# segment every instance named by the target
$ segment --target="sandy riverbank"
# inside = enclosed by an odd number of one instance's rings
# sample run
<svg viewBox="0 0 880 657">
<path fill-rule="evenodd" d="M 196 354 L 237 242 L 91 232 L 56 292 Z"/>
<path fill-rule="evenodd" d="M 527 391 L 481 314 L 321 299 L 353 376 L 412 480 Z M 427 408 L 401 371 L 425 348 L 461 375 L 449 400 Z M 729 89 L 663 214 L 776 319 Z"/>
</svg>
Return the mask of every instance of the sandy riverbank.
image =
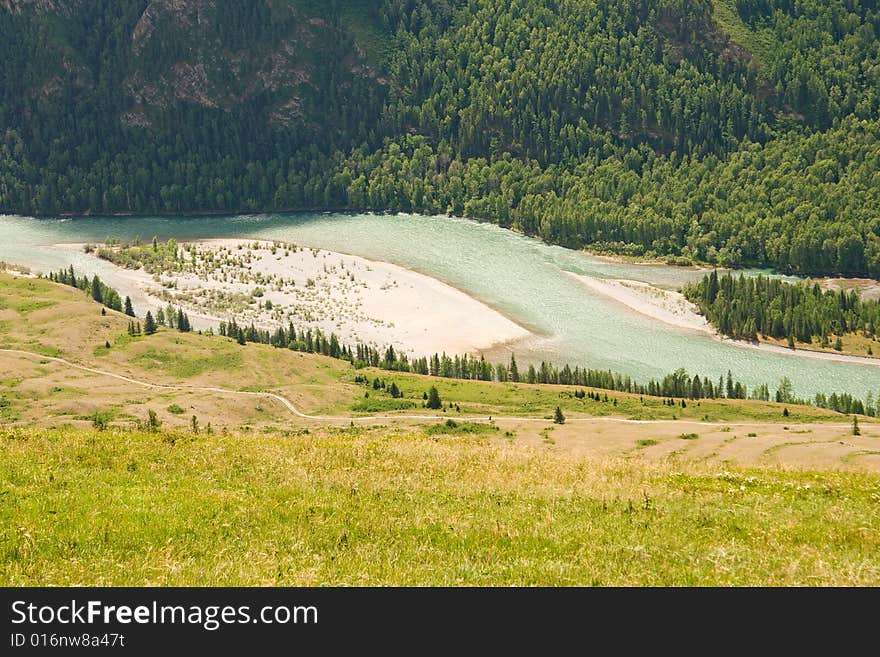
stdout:
<svg viewBox="0 0 880 657">
<path fill-rule="evenodd" d="M 270 241 L 227 239 L 181 244 L 181 268 L 152 275 L 144 271 L 114 267 L 113 277 L 141 290 L 155 310 L 170 303 L 187 310 L 195 327 L 235 318 L 237 322 L 271 329 L 291 321 L 299 328 L 312 327 L 337 334 L 343 343 L 366 343 L 381 346 L 390 344 L 416 354 L 476 352 L 496 344 L 521 339 L 530 335 L 528 331 L 476 299 L 434 278 L 391 264 L 333 252 Z M 81 250 L 83 245 L 64 245 Z"/>
<path fill-rule="evenodd" d="M 802 348 L 796 349 L 765 343 L 756 343 L 728 338 L 719 334 L 711 325 L 681 293 L 662 289 L 643 282 L 623 279 L 604 279 L 568 273 L 590 290 L 624 305 L 642 315 L 679 329 L 698 332 L 739 348 L 751 349 L 767 353 L 774 353 L 794 357 L 880 366 L 880 359 L 817 351 Z"/>
<path fill-rule="evenodd" d="M 880 300 L 880 282 L 872 279 L 858 278 L 816 278 L 815 281 L 825 290 L 831 290 L 837 292 L 842 290 L 848 292 L 855 290 L 863 300 Z"/>
<path fill-rule="evenodd" d="M 604 279 L 566 272 L 573 278 L 589 289 L 599 294 L 610 298 L 641 314 L 671 326 L 708 334 L 715 334 L 715 331 L 708 322 L 681 293 L 662 289 L 643 282 L 625 279 Z"/>
</svg>

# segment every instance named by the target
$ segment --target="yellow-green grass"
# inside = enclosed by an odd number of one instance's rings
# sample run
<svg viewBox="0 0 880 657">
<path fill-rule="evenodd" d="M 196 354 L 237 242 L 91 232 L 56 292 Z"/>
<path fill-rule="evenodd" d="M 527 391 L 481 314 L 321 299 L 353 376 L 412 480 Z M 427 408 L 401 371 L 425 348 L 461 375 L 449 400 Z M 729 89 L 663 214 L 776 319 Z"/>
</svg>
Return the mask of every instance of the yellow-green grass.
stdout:
<svg viewBox="0 0 880 657">
<path fill-rule="evenodd" d="M 598 390 L 602 401 L 575 399 L 572 387 L 459 381 L 353 368 L 342 361 L 164 329 L 154 336 L 128 337 L 128 317 L 101 308 L 79 291 L 45 281 L 0 275 L 0 347 L 18 348 L 157 383 L 279 392 L 307 412 L 347 414 L 368 401 L 384 409 L 403 403 L 412 408 L 395 412 L 425 414 L 421 394 L 436 384 L 456 426 L 436 421 L 379 420 L 380 426 L 341 429 L 293 417 L 282 405 L 264 398 L 150 389 L 38 357 L 0 354 L 0 515 L 0 584 L 878 584 L 878 476 L 857 472 L 880 467 L 876 425 L 864 417 L 861 437 L 823 420 L 847 421 L 839 414 L 793 405 L 786 419 L 779 404 L 730 400 L 693 402 L 670 407 L 655 399 Z M 395 382 L 405 395 L 401 401 L 354 381 L 356 373 Z M 500 421 L 494 426 L 461 420 L 466 414 L 547 418 L 546 422 Z M 171 433 L 141 433 L 133 427 L 152 409 Z M 551 424 L 556 405 L 570 418 L 597 416 L 587 423 Z M 777 466 L 852 468 L 855 472 L 784 471 Z M 656 425 L 601 421 L 607 417 L 674 420 Z M 96 413 L 110 428 L 104 432 L 88 429 Z M 199 419 L 199 435 L 184 432 L 193 414 Z M 704 419 L 749 425 L 702 425 Z M 755 464 L 756 469 L 742 471 L 731 463 Z"/>
<path fill-rule="evenodd" d="M 568 417 L 618 417 L 637 420 L 754 421 L 795 423 L 845 420 L 840 414 L 812 407 L 753 401 L 727 400 L 686 401 L 686 407 L 665 405 L 661 399 L 597 389 L 602 401 L 575 398 L 575 387 L 454 380 L 369 369 L 357 371 L 345 361 L 253 344 L 242 346 L 227 338 L 161 329 L 153 336 L 130 337 L 127 332 L 130 317 L 111 311 L 101 314 L 101 307 L 79 290 L 45 280 L 0 274 L 0 347 L 18 348 L 121 374 L 154 383 L 171 385 L 214 386 L 232 390 L 273 391 L 283 395 L 305 412 L 316 415 L 423 414 L 422 397 L 432 385 L 437 387 L 447 408 L 442 412 L 453 417 L 471 415 L 551 418 L 558 405 Z M 388 394 L 354 382 L 356 374 L 397 382 L 405 397 L 394 400 Z M 785 407 L 790 415 L 783 417 Z"/>
<path fill-rule="evenodd" d="M 811 343 L 795 342 L 795 350 L 812 351 L 831 354 L 839 354 L 856 356 L 864 358 L 880 358 L 880 341 L 857 332 L 851 332 L 840 336 L 841 347 L 839 351 L 833 347 L 838 336 L 830 336 L 828 347 L 822 347 L 821 342 L 817 340 Z M 779 339 L 758 335 L 759 341 L 765 343 L 788 348 L 788 342 L 784 339 Z"/>
<path fill-rule="evenodd" d="M 392 412 L 397 408 L 406 409 L 400 413 L 427 412 L 422 407 L 424 394 L 433 386 L 437 388 L 444 405 L 440 413 L 455 418 L 469 415 L 538 417 L 552 420 L 555 409 L 558 405 L 567 417 L 618 417 L 636 420 L 689 420 L 711 422 L 754 421 L 796 423 L 805 422 L 846 421 L 846 416 L 828 410 L 813 407 L 752 400 L 685 400 L 685 406 L 681 407 L 681 400 L 675 400 L 675 406 L 666 405 L 663 398 L 574 386 L 490 382 L 447 379 L 370 369 L 349 372 L 343 379 L 353 383 L 356 375 L 366 376 L 370 381 L 360 386 L 360 400 L 351 408 L 361 414 L 368 412 Z M 403 394 L 402 398 L 394 399 L 384 390 L 374 390 L 371 383 L 374 378 L 384 380 L 387 388 L 394 381 Z M 599 394 L 600 400 L 574 397 L 577 389 Z M 789 416 L 782 415 L 787 408 Z"/>
<path fill-rule="evenodd" d="M 713 0 L 714 12 L 714 18 L 723 31 L 728 35 L 733 42 L 747 49 L 754 57 L 759 64 L 766 64 L 773 45 L 773 34 L 768 30 L 754 31 L 742 21 L 736 9 L 736 0 Z"/>
<path fill-rule="evenodd" d="M 98 419 L 103 423 L 121 427 L 130 427 L 146 420 L 150 411 L 155 412 L 164 427 L 188 428 L 194 415 L 202 428 L 210 424 L 216 431 L 230 430 L 240 432 L 261 431 L 270 426 L 286 428 L 291 418 L 289 411 L 280 404 L 261 397 L 241 397 L 201 391 L 172 391 L 139 386 L 110 377 L 74 369 L 64 364 L 44 359 L 0 353 L 0 372 L 15 374 L 0 380 L 0 424 L 16 424 L 47 427 L 90 426 Z M 182 414 L 171 409 L 182 409 Z"/>
<path fill-rule="evenodd" d="M 220 387 L 232 390 L 277 390 L 300 406 L 317 413 L 328 413 L 352 406 L 360 393 L 355 386 L 339 381 L 342 374 L 352 368 L 345 362 L 320 356 L 290 352 L 261 345 L 241 346 L 226 338 L 162 329 L 153 336 L 132 337 L 128 335 L 129 316 L 109 310 L 102 316 L 100 306 L 79 290 L 40 279 L 18 278 L 0 273 L 0 347 L 21 349 L 49 356 L 61 357 L 76 363 L 118 373 L 154 383 Z M 53 302 L 36 310 L 21 312 L 15 308 L 22 300 Z"/>
<path fill-rule="evenodd" d="M 880 479 L 876 475 L 770 469 L 740 470 L 704 464 L 562 457 L 549 445 L 530 447 L 477 435 L 402 433 L 388 429 L 327 431 L 283 438 L 147 434 L 116 431 L 50 431 L 23 429 L 0 430 L 0 585 L 510 585 L 880 585 Z"/>
</svg>

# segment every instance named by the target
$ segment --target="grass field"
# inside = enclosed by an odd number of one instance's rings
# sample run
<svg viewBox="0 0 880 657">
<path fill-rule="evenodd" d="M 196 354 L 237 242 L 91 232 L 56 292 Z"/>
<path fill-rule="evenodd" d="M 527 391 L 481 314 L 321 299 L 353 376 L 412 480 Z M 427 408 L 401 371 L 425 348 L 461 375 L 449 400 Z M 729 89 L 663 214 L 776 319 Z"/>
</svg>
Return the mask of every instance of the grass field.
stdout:
<svg viewBox="0 0 880 657">
<path fill-rule="evenodd" d="M 343 361 L 253 344 L 243 347 L 226 338 L 162 329 L 154 336 L 131 337 L 127 333 L 128 317 L 110 310 L 103 317 L 99 307 L 80 291 L 44 280 L 0 274 L 0 348 L 16 348 L 56 357 L 157 383 L 223 387 L 232 390 L 275 391 L 285 396 L 308 413 L 330 415 L 421 412 L 423 394 L 434 384 L 445 402 L 459 407 L 447 413 L 460 415 L 551 417 L 557 405 L 570 417 L 617 417 L 635 420 L 687 420 L 713 422 L 782 420 L 784 406 L 773 403 L 731 400 L 703 400 L 669 407 L 660 399 L 600 390 L 601 401 L 575 398 L 573 387 L 452 380 L 374 370 L 356 370 Z M 785 423 L 840 422 L 846 418 L 830 411 L 804 406 L 789 406 Z M 388 394 L 354 382 L 357 374 L 397 383 L 405 397 L 393 400 Z M 15 406 L 17 397 L 14 387 L 5 392 L 9 403 Z M 10 360 L 10 379 L 21 379 Z M 21 401 L 30 403 L 41 395 L 36 391 Z M 86 393 L 91 382 L 77 374 Z M 186 422 L 189 418 L 166 417 L 169 422 Z M 33 363 L 27 365 L 28 379 L 34 378 Z M 122 414 L 132 410 L 116 405 Z"/>
<path fill-rule="evenodd" d="M 840 336 L 841 344 L 841 350 L 836 350 L 833 345 L 835 340 L 829 340 L 830 346 L 823 347 L 818 339 L 809 344 L 797 342 L 795 348 L 799 349 L 831 354 L 840 354 L 856 356 L 864 358 L 880 358 L 880 342 L 861 333 L 851 332 Z M 758 336 L 760 342 L 778 346 L 788 348 L 788 343 L 786 339 L 777 339 L 770 337 Z M 832 336 L 836 339 L 839 336 Z"/>
<path fill-rule="evenodd" d="M 120 432 L 5 430 L 0 435 L 2 583 L 8 585 L 131 584 L 196 585 L 537 584 L 558 585 L 880 584 L 880 485 L 876 476 L 836 472 L 719 469 L 702 465 L 610 459 L 573 459 L 545 449 L 498 442 L 480 435 L 349 429 L 277 437 L 192 436 Z"/>
<path fill-rule="evenodd" d="M 780 404 L 721 400 L 666 406 L 658 399 L 600 391 L 600 401 L 576 398 L 569 387 L 458 381 L 354 368 L 341 361 L 258 345 L 240 346 L 225 338 L 163 330 L 149 338 L 127 336 L 128 317 L 101 309 L 79 291 L 40 280 L 0 275 L 0 348 L 28 351 L 0 355 L 0 585 L 125 584 L 229 585 L 410 584 L 879 584 L 880 423 L 862 417 L 860 436 L 853 436 L 846 415 L 794 405 L 785 419 Z M 445 403 L 439 420 L 409 417 L 426 414 L 421 395 L 436 384 Z M 275 392 L 310 414 L 337 414 L 334 420 L 298 417 L 276 399 L 237 392 Z M 372 386 L 373 377 L 396 383 L 404 395 L 399 400 Z M 154 433 L 141 428 L 151 410 L 161 425 Z M 556 405 L 565 409 L 566 424 L 551 422 Z M 192 387 L 179 389 L 149 388 L 136 382 Z M 362 418 L 367 411 L 392 417 Z"/>
</svg>

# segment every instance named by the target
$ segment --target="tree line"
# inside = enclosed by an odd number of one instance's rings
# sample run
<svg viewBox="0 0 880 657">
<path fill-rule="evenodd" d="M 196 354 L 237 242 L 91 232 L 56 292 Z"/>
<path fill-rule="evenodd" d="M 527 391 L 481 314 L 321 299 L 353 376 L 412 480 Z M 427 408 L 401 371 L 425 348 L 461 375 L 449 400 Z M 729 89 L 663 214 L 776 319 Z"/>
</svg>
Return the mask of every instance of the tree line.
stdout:
<svg viewBox="0 0 880 657">
<path fill-rule="evenodd" d="M 220 323 L 218 333 L 243 345 L 250 343 L 266 344 L 278 348 L 319 354 L 348 361 L 356 368 L 372 367 L 389 371 L 405 372 L 443 378 L 553 385 L 580 386 L 663 398 L 684 400 L 719 399 L 748 399 L 802 405 L 810 403 L 844 413 L 856 412 L 875 415 L 875 407 L 872 393 L 864 403 L 847 394 L 818 395 L 810 401 L 795 397 L 793 383 L 785 377 L 779 384 L 775 394 L 771 394 L 769 385 L 761 384 L 751 390 L 743 383 L 735 380 L 731 371 L 716 378 L 689 374 L 682 368 L 658 380 L 652 379 L 645 383 L 637 382 L 627 375 L 607 370 L 597 370 L 566 365 L 558 367 L 546 361 L 537 365 L 531 364 L 521 372 L 514 354 L 508 363 L 490 364 L 483 356 L 435 354 L 429 357 L 411 358 L 390 346 L 380 349 L 363 343 L 350 347 L 341 342 L 335 334 L 326 335 L 320 329 L 298 328 L 291 322 L 287 327 L 280 326 L 272 331 L 258 328 L 254 325 L 242 326 L 232 319 Z"/>
<path fill-rule="evenodd" d="M 113 288 L 102 282 L 96 273 L 91 278 L 85 275 L 77 275 L 72 265 L 69 268 L 51 272 L 46 276 L 48 280 L 80 289 L 87 294 L 95 301 L 112 310 L 123 313 L 130 317 L 137 317 L 130 298 L 126 296 L 123 302 L 119 293 Z M 181 307 L 175 309 L 170 303 L 165 309 L 159 308 L 155 318 L 150 310 L 146 312 L 143 332 L 148 335 L 155 333 L 159 325 L 176 329 L 182 332 L 190 332 L 192 328 L 188 315 Z M 141 331 L 140 325 L 129 322 L 129 335 L 138 335 Z"/>
<path fill-rule="evenodd" d="M 240 324 L 234 318 L 219 322 L 218 334 L 244 345 L 251 343 L 270 345 L 276 348 L 318 354 L 346 361 L 358 369 L 368 367 L 442 378 L 552 385 L 577 386 L 679 400 L 724 399 L 749 399 L 794 404 L 813 404 L 840 412 L 874 414 L 879 411 L 871 392 L 864 403 L 848 394 L 818 394 L 812 402 L 796 398 L 791 380 L 783 378 L 772 397 L 767 383 L 757 386 L 750 391 L 746 385 L 736 380 L 730 370 L 716 379 L 709 376 L 691 375 L 682 367 L 658 380 L 652 378 L 646 383 L 637 382 L 628 375 L 606 370 L 554 365 L 543 361 L 538 365 L 530 364 L 523 371 L 512 354 L 508 363 L 491 364 L 482 356 L 437 354 L 412 358 L 390 345 L 381 349 L 368 344 L 345 345 L 332 331 L 329 336 L 317 328 L 295 326 L 293 322 L 271 330 Z M 146 313 L 143 328 L 129 322 L 129 335 L 153 335 L 161 325 L 182 332 L 193 331 L 186 311 L 168 304 L 165 308 L 158 308 L 155 318 L 150 310 Z M 106 304 L 103 299 L 119 300 L 119 293 L 104 284 L 97 276 L 77 275 L 72 267 L 48 274 L 49 280 L 81 289 L 97 301 Z M 135 315 L 127 296 L 123 307 L 131 310 L 130 317 Z M 723 279 L 713 272 L 720 291 Z M 93 290 L 99 290 L 102 299 L 96 299 Z M 112 309 L 123 312 L 122 303 Z M 702 282 L 711 281 L 713 277 L 709 275 Z"/>
<path fill-rule="evenodd" d="M 117 291 L 103 283 L 96 273 L 91 278 L 84 276 L 77 276 L 72 265 L 67 269 L 62 269 L 56 272 L 50 272 L 46 278 L 52 281 L 80 289 L 90 296 L 95 301 L 117 312 L 123 312 L 132 317 L 136 316 L 130 299 L 127 295 L 123 301 Z"/>
<path fill-rule="evenodd" d="M 719 276 L 716 270 L 697 283 L 684 287 L 683 292 L 721 333 L 737 339 L 757 340 L 759 335 L 788 340 L 789 344 L 818 342 L 827 348 L 833 336 L 839 336 L 858 332 L 871 339 L 875 339 L 880 329 L 880 301 L 861 299 L 857 292 L 823 290 L 818 283 L 785 281 L 775 277 L 734 275 L 730 273 Z"/>
</svg>

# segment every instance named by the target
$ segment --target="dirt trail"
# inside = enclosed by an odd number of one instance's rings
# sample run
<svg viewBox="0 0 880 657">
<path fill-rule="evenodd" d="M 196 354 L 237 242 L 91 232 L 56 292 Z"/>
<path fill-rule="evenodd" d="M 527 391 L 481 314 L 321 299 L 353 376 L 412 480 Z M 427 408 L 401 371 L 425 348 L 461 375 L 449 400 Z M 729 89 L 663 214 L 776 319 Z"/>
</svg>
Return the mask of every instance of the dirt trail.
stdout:
<svg viewBox="0 0 880 657">
<path fill-rule="evenodd" d="M 287 397 L 271 392 L 238 391 L 218 387 L 202 386 L 157 384 L 97 368 L 90 367 L 59 358 L 19 349 L 0 349 L 0 353 L 5 353 L 57 363 L 86 372 L 109 377 L 151 389 L 187 392 L 206 392 L 237 396 L 269 398 L 283 405 L 287 410 L 298 418 L 316 421 L 331 422 L 367 422 L 379 420 L 445 420 L 448 416 L 442 415 L 385 415 L 349 416 L 311 415 L 299 409 Z M 602 422 L 644 425 L 665 425 L 672 424 L 678 426 L 688 425 L 699 426 L 752 427 L 761 422 L 734 423 L 730 422 L 705 422 L 693 420 L 640 420 L 610 417 L 575 417 L 566 419 L 566 423 L 590 422 Z M 551 421 L 545 418 L 491 415 L 463 417 L 455 418 L 461 421 L 532 422 L 545 424 Z M 822 422 L 821 426 L 831 428 L 850 428 L 850 423 L 830 423 Z"/>
</svg>

